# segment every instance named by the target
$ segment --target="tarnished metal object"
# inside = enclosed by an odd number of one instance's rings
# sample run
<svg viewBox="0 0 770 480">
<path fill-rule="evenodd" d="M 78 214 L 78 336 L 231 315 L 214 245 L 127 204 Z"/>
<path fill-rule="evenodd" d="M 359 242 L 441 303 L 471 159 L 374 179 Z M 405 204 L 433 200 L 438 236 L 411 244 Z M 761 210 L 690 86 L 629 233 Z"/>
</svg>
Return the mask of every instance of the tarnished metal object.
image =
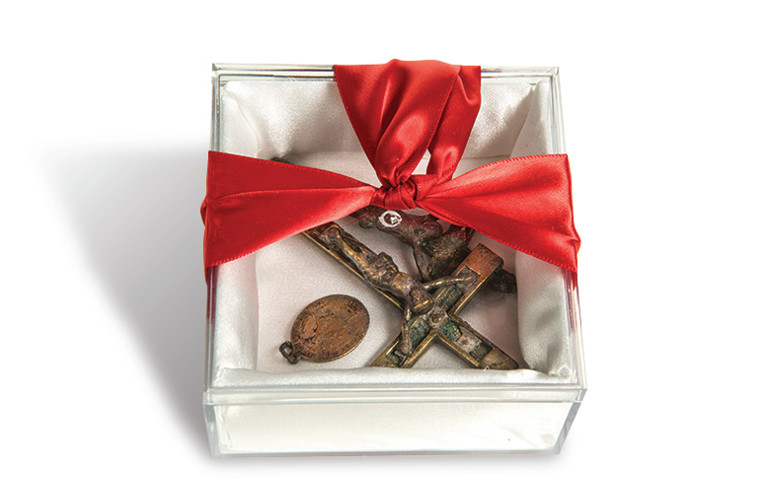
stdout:
<svg viewBox="0 0 770 480">
<path fill-rule="evenodd" d="M 423 281 L 431 280 L 450 274 L 469 252 L 468 244 L 474 230 L 458 227 L 450 227 L 446 233 L 436 218 L 430 215 L 414 215 L 399 211 L 388 210 L 375 206 L 369 206 L 354 213 L 353 216 L 359 220 L 359 225 L 365 228 L 375 228 L 394 236 L 404 243 L 412 247 L 416 263 Z"/>
<path fill-rule="evenodd" d="M 366 281 L 375 286 L 394 294 L 404 301 L 404 308 L 414 313 L 426 313 L 432 306 L 432 299 L 426 288 L 411 276 L 400 271 L 390 256 L 383 252 L 376 254 L 350 235 L 342 236 L 342 227 L 332 222 L 323 228 L 318 237 L 322 242 L 338 251 L 352 262 L 363 276 Z"/>
<path fill-rule="evenodd" d="M 498 347 L 474 329 L 457 315 L 472 299 L 483 286 L 502 265 L 502 259 L 483 245 L 478 245 L 457 268 L 453 275 L 467 280 L 460 283 L 444 286 L 434 293 L 434 308 L 428 313 L 410 318 L 408 324 L 408 337 L 412 344 L 411 352 L 405 355 L 400 346 L 404 336 L 394 340 L 373 362 L 371 366 L 407 368 L 413 366 L 426 349 L 436 341 L 440 341 L 473 366 L 477 368 L 502 369 L 518 369 L 518 364 Z"/>
<path fill-rule="evenodd" d="M 368 206 L 352 214 L 363 228 L 374 228 L 392 235 L 411 247 L 422 281 L 428 281 L 449 275 L 467 256 L 470 252 L 469 244 L 475 232 L 472 228 L 450 225 L 445 231 L 436 218 L 430 215 L 414 215 L 399 211 L 389 210 L 376 206 Z M 516 280 L 513 274 L 501 268 L 494 273 L 487 285 L 501 293 L 512 293 L 516 291 Z"/>
<path fill-rule="evenodd" d="M 372 366 L 411 367 L 430 344 L 439 339 L 472 365 L 478 368 L 507 369 L 519 368 L 516 362 L 456 315 L 502 266 L 502 259 L 483 245 L 479 245 L 464 259 L 451 276 L 439 278 L 422 284 L 404 272 L 400 272 L 391 258 L 384 253 L 376 254 L 334 222 L 303 232 L 309 238 L 396 305 L 403 310 L 401 333 L 375 361 Z M 433 295 L 427 292 L 436 290 Z"/>
<path fill-rule="evenodd" d="M 302 358 L 314 362 L 328 362 L 339 358 L 349 353 L 362 341 L 368 329 L 369 321 L 368 311 L 360 301 L 353 297 L 345 295 L 331 295 L 314 301 L 304 308 L 293 324 L 291 332 L 291 340 L 284 343 L 279 347 L 279 351 L 290 363 L 295 364 Z"/>
<path fill-rule="evenodd" d="M 494 272 L 487 284 L 491 288 L 501 293 L 510 294 L 517 292 L 517 283 L 515 275 L 501 268 Z"/>
<path fill-rule="evenodd" d="M 314 229 L 314 235 L 316 239 L 352 263 L 354 267 L 363 277 L 365 281 L 376 288 L 383 290 L 392 294 L 402 301 L 404 316 L 402 323 L 402 342 L 399 347 L 403 354 L 410 354 L 412 342 L 409 341 L 408 319 L 413 315 L 419 315 L 429 312 L 433 306 L 433 299 L 428 291 L 429 287 L 435 287 L 461 282 L 462 278 L 443 278 L 434 285 L 424 286 L 410 275 L 400 271 L 390 256 L 383 252 L 376 254 L 335 223 L 330 223 Z"/>
</svg>

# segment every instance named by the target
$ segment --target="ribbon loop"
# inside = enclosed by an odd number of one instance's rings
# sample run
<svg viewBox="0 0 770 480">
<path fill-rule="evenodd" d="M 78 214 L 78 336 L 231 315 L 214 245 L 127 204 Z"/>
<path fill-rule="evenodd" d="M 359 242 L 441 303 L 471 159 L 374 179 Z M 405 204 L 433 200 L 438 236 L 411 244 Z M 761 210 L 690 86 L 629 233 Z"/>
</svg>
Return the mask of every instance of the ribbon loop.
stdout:
<svg viewBox="0 0 770 480">
<path fill-rule="evenodd" d="M 451 65 L 435 61 L 406 62 L 395 60 L 383 65 L 335 65 L 335 76 L 344 106 L 361 145 L 382 184 L 392 186 L 408 183 L 410 176 L 428 150 L 431 154 L 427 173 L 437 175 L 442 182 L 451 179 L 465 148 L 481 104 L 480 89 L 480 67 Z"/>
</svg>

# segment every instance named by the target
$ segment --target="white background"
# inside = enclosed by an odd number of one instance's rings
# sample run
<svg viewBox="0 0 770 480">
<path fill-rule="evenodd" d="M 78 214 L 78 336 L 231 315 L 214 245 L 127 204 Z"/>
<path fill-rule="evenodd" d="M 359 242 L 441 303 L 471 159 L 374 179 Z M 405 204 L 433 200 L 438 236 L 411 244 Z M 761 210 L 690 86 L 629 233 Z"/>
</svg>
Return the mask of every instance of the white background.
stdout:
<svg viewBox="0 0 770 480">
<path fill-rule="evenodd" d="M 150 2 L 9 2 L 0 10 L 1 160 L 2 355 L 0 469 L 15 473 L 3 477 L 71 478 L 422 478 L 429 477 L 533 478 L 766 477 L 769 312 L 768 307 L 768 140 L 770 103 L 767 15 L 759 2 L 641 2 L 637 5 L 581 2 L 403 2 L 380 0 L 373 2 L 221 2 L 208 4 Z M 584 243 L 580 255 L 580 280 L 589 391 L 560 456 L 359 457 L 210 459 L 200 405 L 203 373 L 205 293 L 198 208 L 203 197 L 210 108 L 210 63 L 215 62 L 280 63 L 380 63 L 395 57 L 488 65 L 560 65 L 566 138 L 573 169 L 576 221 Z"/>
</svg>

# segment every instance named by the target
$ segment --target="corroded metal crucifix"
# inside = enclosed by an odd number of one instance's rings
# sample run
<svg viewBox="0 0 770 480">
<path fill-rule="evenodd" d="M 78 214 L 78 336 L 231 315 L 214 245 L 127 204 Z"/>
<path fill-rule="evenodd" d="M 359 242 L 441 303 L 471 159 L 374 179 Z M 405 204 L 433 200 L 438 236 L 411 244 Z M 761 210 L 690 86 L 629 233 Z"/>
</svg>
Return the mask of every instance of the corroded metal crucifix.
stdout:
<svg viewBox="0 0 770 480">
<path fill-rule="evenodd" d="M 404 312 L 400 335 L 373 361 L 372 366 L 408 368 L 412 366 L 432 343 L 440 341 L 476 368 L 517 369 L 516 362 L 457 315 L 490 279 L 501 275 L 503 259 L 481 244 L 468 253 L 462 249 L 463 241 L 453 242 L 451 238 L 461 238 L 455 233 L 449 240 L 459 248 L 442 250 L 450 253 L 444 257 L 465 257 L 449 276 L 435 278 L 422 283 L 400 270 L 386 253 L 376 254 L 336 223 L 329 223 L 304 232 L 306 236 L 397 306 Z M 400 218 L 419 223 L 416 230 L 407 225 L 399 230 L 402 241 L 412 244 L 422 277 L 435 277 L 437 273 L 457 264 L 452 258 L 441 258 L 443 270 L 436 267 L 431 275 L 430 255 L 423 256 L 422 262 L 418 255 L 416 238 L 443 241 L 430 224 L 427 228 L 435 232 L 425 234 L 426 221 L 419 217 L 392 212 Z M 362 227 L 373 226 L 367 219 L 373 214 L 383 214 L 367 209 L 358 214 Z M 464 242 L 467 247 L 468 235 Z"/>
</svg>

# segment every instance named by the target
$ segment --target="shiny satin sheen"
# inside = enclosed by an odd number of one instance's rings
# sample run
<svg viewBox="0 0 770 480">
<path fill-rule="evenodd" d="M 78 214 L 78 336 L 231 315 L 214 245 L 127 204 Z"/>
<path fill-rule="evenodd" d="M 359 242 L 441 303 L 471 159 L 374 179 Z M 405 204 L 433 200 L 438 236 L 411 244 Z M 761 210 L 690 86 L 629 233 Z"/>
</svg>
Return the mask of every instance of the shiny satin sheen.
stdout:
<svg viewBox="0 0 770 480">
<path fill-rule="evenodd" d="M 573 223 L 569 167 L 566 155 L 541 155 L 508 159 L 489 164 L 452 179 L 453 174 L 465 148 L 480 105 L 480 68 L 460 67 L 433 61 L 417 62 L 392 61 L 384 65 L 354 66 L 335 66 L 335 77 L 345 109 L 361 144 L 381 183 L 379 188 L 333 172 L 279 162 L 210 151 L 206 195 L 201 211 L 205 225 L 204 254 L 206 267 L 231 261 L 279 240 L 324 223 L 337 220 L 371 203 L 392 209 L 420 208 L 447 222 L 470 227 L 508 246 L 573 272 L 577 269 L 576 256 L 580 241 Z M 431 153 L 426 175 L 411 174 L 427 150 Z"/>
</svg>

